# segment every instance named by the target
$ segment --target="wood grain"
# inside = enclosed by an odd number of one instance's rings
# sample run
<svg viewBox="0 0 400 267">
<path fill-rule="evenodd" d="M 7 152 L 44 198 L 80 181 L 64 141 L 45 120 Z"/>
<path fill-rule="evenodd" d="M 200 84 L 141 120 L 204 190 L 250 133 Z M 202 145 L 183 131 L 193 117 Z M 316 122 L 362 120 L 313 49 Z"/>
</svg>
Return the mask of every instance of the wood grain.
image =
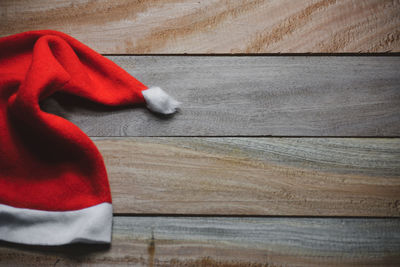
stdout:
<svg viewBox="0 0 400 267">
<path fill-rule="evenodd" d="M 267 0 L 208 0 L 204 1 L 192 0 L 155 0 L 137 1 L 123 0 L 79 1 L 63 0 L 54 1 L 22 0 L 1 0 L 0 5 L 0 35 L 3 36 L 29 30 L 52 29 L 63 31 L 80 40 L 101 53 L 244 53 L 355 52 L 400 52 L 400 2 L 396 0 Z"/>
<path fill-rule="evenodd" d="M 400 219 L 342 219 L 338 218 L 324 219 L 290 218 L 240 218 L 218 217 L 114 217 L 112 246 L 110 248 L 86 245 L 63 247 L 36 247 L 22 246 L 0 243 L 0 266 L 14 265 L 23 266 L 48 266 L 79 265 L 124 266 L 128 265 L 143 266 L 256 266 L 398 266 L 400 262 Z"/>
<path fill-rule="evenodd" d="M 60 97 L 42 104 L 43 108 L 49 112 L 65 117 L 77 125 L 90 136 L 291 136 L 400 136 L 400 57 L 284 57 L 262 56 L 224 57 L 190 56 L 186 57 L 172 56 L 119 56 L 110 58 L 148 86 L 161 86 L 183 103 L 181 112 L 172 117 L 157 117 L 144 108 L 106 108 L 75 98 Z"/>
<path fill-rule="evenodd" d="M 110 181 L 115 214 L 178 214 L 247 215 L 326 216 L 400 216 L 400 139 L 298 138 L 154 138 L 94 138 L 95 143 L 104 157 Z"/>
</svg>

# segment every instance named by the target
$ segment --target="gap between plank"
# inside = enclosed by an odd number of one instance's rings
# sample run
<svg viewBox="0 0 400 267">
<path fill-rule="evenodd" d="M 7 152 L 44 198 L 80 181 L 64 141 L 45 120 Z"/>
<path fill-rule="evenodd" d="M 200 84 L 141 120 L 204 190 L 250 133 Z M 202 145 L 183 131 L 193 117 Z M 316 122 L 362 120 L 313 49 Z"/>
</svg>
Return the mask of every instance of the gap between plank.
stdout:
<svg viewBox="0 0 400 267">
<path fill-rule="evenodd" d="M 387 219 L 400 220 L 400 216 L 367 216 L 331 216 L 333 215 L 324 216 L 318 215 L 320 216 L 288 215 L 254 215 L 232 214 L 174 214 L 146 213 L 140 214 L 142 213 L 115 213 L 112 217 L 175 217 L 190 218 L 194 217 L 217 218 L 221 217 L 228 218 L 281 218 L 292 219 L 290 218 L 297 219 Z"/>
<path fill-rule="evenodd" d="M 186 57 L 184 56 L 197 57 L 195 56 L 202 57 L 244 57 L 248 56 L 255 57 L 283 57 L 287 56 L 302 57 L 322 57 L 320 56 L 329 57 L 335 57 L 339 56 L 352 57 L 363 57 L 386 56 L 390 57 L 395 55 L 395 57 L 400 56 L 400 52 L 394 52 L 386 51 L 388 52 L 358 53 L 234 53 L 236 54 L 228 53 L 214 53 L 216 54 L 210 53 L 159 53 L 161 54 L 153 53 L 146 54 L 124 53 L 116 53 L 118 54 L 110 53 L 111 54 L 105 53 L 101 55 L 106 56 L 163 56 L 161 57 L 168 56 L 181 56 Z"/>
</svg>

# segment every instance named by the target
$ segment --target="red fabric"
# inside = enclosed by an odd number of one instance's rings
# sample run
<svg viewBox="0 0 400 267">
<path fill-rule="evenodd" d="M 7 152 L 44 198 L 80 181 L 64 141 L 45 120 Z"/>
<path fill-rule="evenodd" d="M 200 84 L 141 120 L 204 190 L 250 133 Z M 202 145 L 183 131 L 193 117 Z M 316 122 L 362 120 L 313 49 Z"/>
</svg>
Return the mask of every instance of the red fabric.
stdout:
<svg viewBox="0 0 400 267">
<path fill-rule="evenodd" d="M 147 87 L 112 62 L 66 34 L 54 31 L 45 30 L 28 32 L 0 38 L 0 203 L 16 207 L 55 211 L 77 210 L 104 202 L 112 202 L 106 171 L 102 157 L 92 141 L 76 126 L 63 118 L 45 112 L 40 109 L 39 102 L 56 92 L 64 92 L 107 105 L 125 105 L 145 102 L 142 93 Z"/>
</svg>

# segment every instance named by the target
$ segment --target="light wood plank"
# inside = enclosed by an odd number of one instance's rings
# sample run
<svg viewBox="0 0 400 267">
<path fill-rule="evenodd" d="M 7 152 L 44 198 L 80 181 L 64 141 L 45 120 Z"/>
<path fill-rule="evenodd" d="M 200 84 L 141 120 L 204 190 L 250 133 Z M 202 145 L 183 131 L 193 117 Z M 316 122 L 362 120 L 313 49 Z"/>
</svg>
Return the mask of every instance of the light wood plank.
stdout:
<svg viewBox="0 0 400 267">
<path fill-rule="evenodd" d="M 107 108 L 77 99 L 60 96 L 55 100 L 46 102 L 43 106 L 45 110 L 65 117 L 77 125 L 90 136 L 235 136 L 240 135 L 269 136 L 400 136 L 400 57 L 250 57 L 221 57 L 193 56 L 189 57 L 169 56 L 120 56 L 110 58 L 148 86 L 158 85 L 162 87 L 183 103 L 181 112 L 172 117 L 157 117 L 144 108 Z"/>
<path fill-rule="evenodd" d="M 400 139 L 295 138 L 142 138 L 95 138 L 94 141 L 104 158 L 110 181 L 115 213 L 160 214 L 264 215 L 315 216 L 400 216 Z"/>
<path fill-rule="evenodd" d="M 7 35 L 28 30 L 49 29 L 60 30 L 72 35 L 101 53 L 226 53 L 349 52 L 400 52 L 400 2 L 396 0 L 267 0 L 227 0 L 223 1 L 213 0 L 148 0 L 144 1 L 114 0 L 89 1 L 53 0 L 37 1 L 27 0 L 1 0 L 0 5 L 0 35 Z"/>
<path fill-rule="evenodd" d="M 148 266 L 357 266 L 398 266 L 400 262 L 400 219 L 317 219 L 295 218 L 257 218 L 199 217 L 115 217 L 113 227 L 113 239 L 111 248 L 82 245 L 78 246 L 45 248 L 22 246 L 0 243 L 0 265 L 36 266 L 51 265 L 61 266 L 73 264 L 111 266 L 121 265 Z"/>
</svg>

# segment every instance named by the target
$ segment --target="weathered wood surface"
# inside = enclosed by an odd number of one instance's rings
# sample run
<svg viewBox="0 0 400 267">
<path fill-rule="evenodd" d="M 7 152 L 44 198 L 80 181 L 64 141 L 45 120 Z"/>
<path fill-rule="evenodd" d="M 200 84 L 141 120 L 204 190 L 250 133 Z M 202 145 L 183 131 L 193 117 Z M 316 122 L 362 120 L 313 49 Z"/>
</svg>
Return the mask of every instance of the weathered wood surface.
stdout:
<svg viewBox="0 0 400 267">
<path fill-rule="evenodd" d="M 65 265 L 72 264 L 113 266 L 118 265 L 151 266 L 343 266 L 400 266 L 400 219 L 348 219 L 332 218 L 328 219 L 286 218 L 240 218 L 218 217 L 115 217 L 113 227 L 113 239 L 111 248 L 86 245 L 53 248 L 21 246 L 0 243 L 0 265 L 5 266 L 11 264 L 21 266 Z"/>
<path fill-rule="evenodd" d="M 335 52 L 373 52 L 400 51 L 400 2 L 396 0 L 267 0 L 227 0 L 223 1 L 213 0 L 200 1 L 196 0 L 148 0 L 144 1 L 116 0 L 89 1 L 53 0 L 38 1 L 26 0 L 1 0 L 0 5 L 0 35 L 3 36 L 28 30 L 47 29 L 60 30 L 72 35 L 101 53 L 218 53 Z"/>
<path fill-rule="evenodd" d="M 59 97 L 58 101 L 48 101 L 42 106 L 45 110 L 65 117 L 77 125 L 90 136 L 235 136 L 239 135 L 264 136 L 400 136 L 400 57 L 270 57 L 223 57 L 194 56 L 190 57 L 168 56 L 115 56 L 110 58 L 148 86 L 158 85 L 162 87 L 183 103 L 181 112 L 170 118 L 157 117 L 144 108 L 106 108 L 73 98 Z"/>
<path fill-rule="evenodd" d="M 139 138 L 94 138 L 95 143 L 104 157 L 112 190 L 114 210 L 117 214 L 181 214 L 242 215 L 351 216 L 400 216 L 400 139 L 314 138 L 192 138 Z"/>
</svg>

